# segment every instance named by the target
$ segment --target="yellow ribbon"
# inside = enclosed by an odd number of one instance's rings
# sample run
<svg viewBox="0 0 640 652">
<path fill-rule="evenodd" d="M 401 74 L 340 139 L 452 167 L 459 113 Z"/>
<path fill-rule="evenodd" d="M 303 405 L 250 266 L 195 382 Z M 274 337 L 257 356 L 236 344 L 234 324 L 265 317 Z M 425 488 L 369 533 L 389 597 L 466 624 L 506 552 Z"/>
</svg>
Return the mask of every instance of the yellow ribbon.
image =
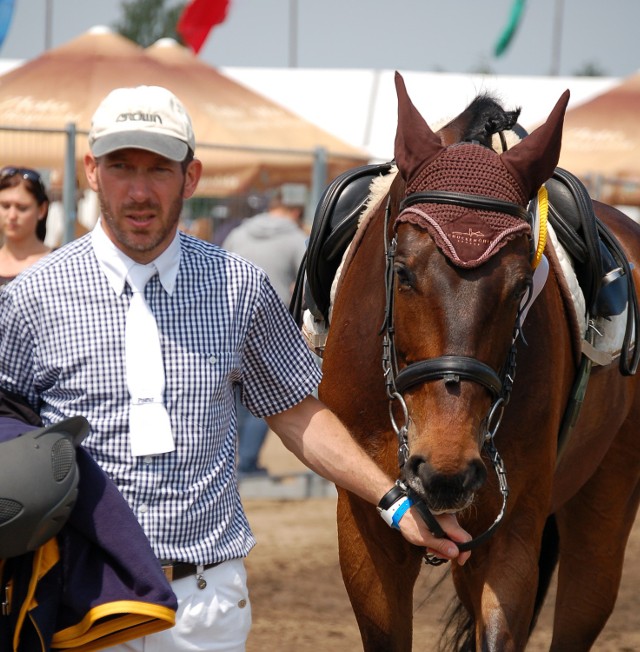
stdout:
<svg viewBox="0 0 640 652">
<path fill-rule="evenodd" d="M 533 262 L 533 269 L 535 269 L 541 261 L 547 238 L 548 206 L 548 193 L 544 185 L 540 187 L 538 194 L 538 205 L 540 218 L 538 243 Z"/>
</svg>

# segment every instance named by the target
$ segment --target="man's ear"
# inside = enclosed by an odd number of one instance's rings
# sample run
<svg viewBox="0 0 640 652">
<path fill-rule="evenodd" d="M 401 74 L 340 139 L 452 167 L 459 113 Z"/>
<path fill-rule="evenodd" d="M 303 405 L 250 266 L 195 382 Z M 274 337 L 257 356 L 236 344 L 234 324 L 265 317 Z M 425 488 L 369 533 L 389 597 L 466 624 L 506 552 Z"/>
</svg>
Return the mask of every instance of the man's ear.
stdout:
<svg viewBox="0 0 640 652">
<path fill-rule="evenodd" d="M 97 171 L 97 163 L 95 157 L 89 152 L 87 152 L 84 157 L 84 165 L 85 173 L 89 186 L 94 192 L 98 192 Z"/>
<path fill-rule="evenodd" d="M 183 198 L 187 199 L 191 197 L 195 191 L 202 174 L 202 168 L 203 170 L 202 162 L 198 159 L 194 158 L 188 165 L 185 175 L 185 181 L 183 194 Z"/>
</svg>

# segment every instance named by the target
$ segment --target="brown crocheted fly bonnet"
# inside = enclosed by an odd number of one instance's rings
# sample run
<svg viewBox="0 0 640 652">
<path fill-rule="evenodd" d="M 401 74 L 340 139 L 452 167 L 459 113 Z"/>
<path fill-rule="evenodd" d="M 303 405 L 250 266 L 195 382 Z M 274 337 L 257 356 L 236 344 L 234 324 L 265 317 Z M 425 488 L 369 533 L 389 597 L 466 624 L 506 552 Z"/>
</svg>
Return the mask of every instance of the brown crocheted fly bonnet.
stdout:
<svg viewBox="0 0 640 652">
<path fill-rule="evenodd" d="M 509 202 L 525 207 L 536 195 L 541 186 L 551 175 L 559 159 L 563 119 L 569 97 L 568 91 L 559 99 L 545 124 L 501 155 L 482 145 L 464 142 L 445 147 L 412 104 L 401 76 L 396 72 L 396 88 L 398 96 L 398 126 L 395 143 L 395 157 L 398 168 L 406 183 L 406 194 L 434 191 L 451 191 Z M 531 228 L 526 220 L 510 214 L 455 205 L 423 202 L 410 204 L 397 216 L 396 225 L 409 222 L 427 230 L 441 251 L 456 265 L 467 268 L 479 266 L 515 237 L 522 234 L 531 235 Z"/>
<path fill-rule="evenodd" d="M 510 240 L 518 235 L 531 233 L 530 226 L 523 220 L 504 213 L 478 210 L 452 205 L 422 203 L 409 206 L 398 217 L 395 223 L 409 222 L 427 230 L 442 252 L 456 265 L 466 268 L 476 267 L 486 261 Z M 423 168 L 407 186 L 407 193 L 431 190 L 445 190 L 495 198 L 526 206 L 528 200 L 513 177 L 502 163 L 498 154 L 483 146 L 469 143 L 462 143 L 448 147 L 434 160 Z"/>
</svg>

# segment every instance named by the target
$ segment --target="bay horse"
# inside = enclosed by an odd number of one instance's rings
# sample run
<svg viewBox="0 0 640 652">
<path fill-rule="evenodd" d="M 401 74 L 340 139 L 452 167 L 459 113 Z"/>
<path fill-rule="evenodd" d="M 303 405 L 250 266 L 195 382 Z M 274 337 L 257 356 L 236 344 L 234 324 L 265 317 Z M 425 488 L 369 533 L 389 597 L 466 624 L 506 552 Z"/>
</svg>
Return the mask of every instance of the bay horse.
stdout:
<svg viewBox="0 0 640 652">
<path fill-rule="evenodd" d="M 559 435 L 582 362 L 581 342 L 599 337 L 587 314 L 587 338 L 566 291 L 553 243 L 533 223 L 530 205 L 557 167 L 568 91 L 558 101 L 545 123 L 513 146 L 499 153 L 475 138 L 466 141 L 458 127 L 435 134 L 411 102 L 400 74 L 395 74 L 399 113 L 394 154 L 398 172 L 381 198 L 373 202 L 352 243 L 337 288 L 323 360 L 320 398 L 337 414 L 370 456 L 408 491 L 427 520 L 431 514 L 453 513 L 478 542 L 467 564 L 450 568 L 460 608 L 447 644 L 460 650 L 511 651 L 524 650 L 556 566 L 557 594 L 551 651 L 589 651 L 613 610 L 621 577 L 625 547 L 640 500 L 640 394 L 635 370 L 637 355 L 627 338 L 617 362 L 593 366 L 571 434 L 559 450 Z M 409 652 L 412 648 L 413 588 L 424 561 L 434 559 L 387 526 L 370 505 L 338 487 L 338 543 L 342 574 L 366 652 Z M 613 207 L 593 201 L 594 214 L 614 234 L 635 270 L 629 284 L 634 294 L 640 260 L 640 227 Z M 531 304 L 535 272 L 543 254 L 550 262 L 546 283 Z M 432 641 L 420 643 L 423 649 L 434 649 Z M 630 354 L 636 359 L 622 374 Z"/>
</svg>

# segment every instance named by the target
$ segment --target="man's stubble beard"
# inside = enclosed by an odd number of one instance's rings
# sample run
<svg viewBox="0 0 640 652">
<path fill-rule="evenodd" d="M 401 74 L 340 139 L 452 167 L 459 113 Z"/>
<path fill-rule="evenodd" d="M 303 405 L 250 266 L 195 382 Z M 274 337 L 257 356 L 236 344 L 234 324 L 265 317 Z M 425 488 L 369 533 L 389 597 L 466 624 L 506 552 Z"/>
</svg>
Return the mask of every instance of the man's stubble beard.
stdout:
<svg viewBox="0 0 640 652">
<path fill-rule="evenodd" d="M 180 193 L 172 203 L 169 208 L 168 214 L 169 218 L 168 222 L 164 224 L 160 232 L 155 233 L 155 237 L 151 240 L 144 242 L 138 241 L 135 237 L 131 238 L 125 230 L 121 229 L 117 221 L 113 217 L 111 209 L 99 182 L 97 192 L 101 216 L 109 230 L 114 236 L 117 242 L 130 250 L 144 253 L 152 250 L 160 245 L 173 231 L 181 216 L 183 205 L 182 190 L 184 187 L 184 182 Z M 142 207 L 151 207 L 156 211 L 156 204 L 145 203 L 140 205 Z"/>
</svg>

